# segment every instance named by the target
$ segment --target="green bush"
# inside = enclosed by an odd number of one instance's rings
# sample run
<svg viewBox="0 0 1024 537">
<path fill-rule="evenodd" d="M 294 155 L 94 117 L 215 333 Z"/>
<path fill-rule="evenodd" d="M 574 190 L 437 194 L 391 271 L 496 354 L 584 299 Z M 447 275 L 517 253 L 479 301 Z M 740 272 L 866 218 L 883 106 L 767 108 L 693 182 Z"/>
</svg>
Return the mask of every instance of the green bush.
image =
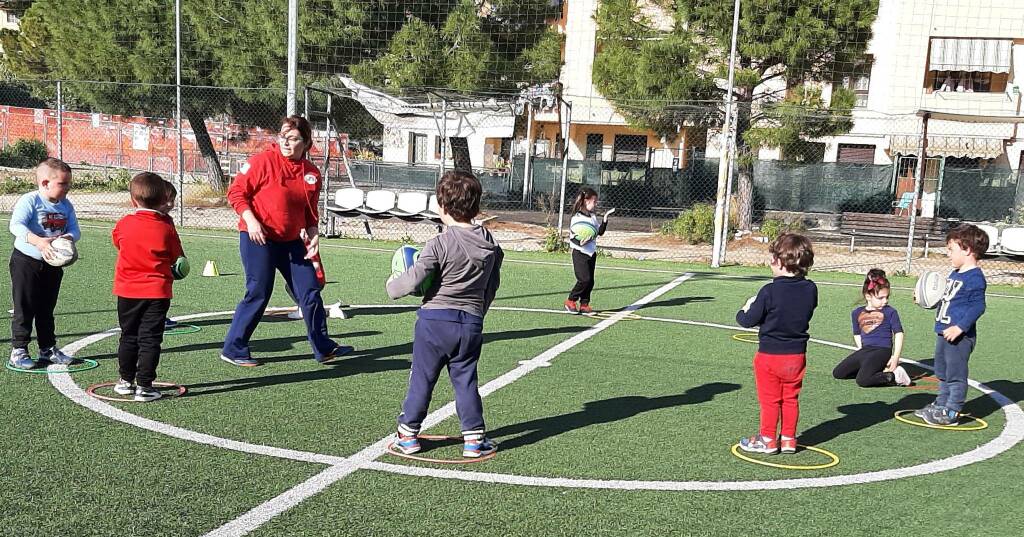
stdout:
<svg viewBox="0 0 1024 537">
<path fill-rule="evenodd" d="M 29 139 L 19 139 L 12 145 L 0 150 L 0 166 L 20 168 L 31 168 L 37 165 L 42 161 L 46 159 L 48 155 L 46 147 L 42 141 Z"/>
<path fill-rule="evenodd" d="M 552 227 L 548 227 L 545 232 L 544 245 L 544 250 L 548 252 L 564 252 L 568 250 L 568 245 L 556 228 Z"/>
<path fill-rule="evenodd" d="M 672 236 L 685 241 L 690 244 L 710 243 L 713 239 L 714 231 L 714 219 L 715 207 L 711 204 L 695 204 L 689 209 L 680 213 L 677 218 L 664 224 L 661 229 L 661 234 Z"/>
<path fill-rule="evenodd" d="M 789 232 L 801 232 L 805 229 L 801 221 L 797 220 L 788 221 L 777 219 L 766 219 L 760 227 L 760 233 L 767 238 L 770 242 L 776 240 L 781 234 Z"/>
<path fill-rule="evenodd" d="M 132 175 L 130 171 L 123 169 L 118 169 L 103 173 L 85 173 L 74 175 L 72 187 L 75 190 L 97 192 L 124 192 L 128 191 Z"/>
<path fill-rule="evenodd" d="M 0 183 L 0 194 L 23 194 L 31 191 L 35 189 L 36 185 L 32 182 L 26 179 L 12 176 L 1 182 Z"/>
</svg>

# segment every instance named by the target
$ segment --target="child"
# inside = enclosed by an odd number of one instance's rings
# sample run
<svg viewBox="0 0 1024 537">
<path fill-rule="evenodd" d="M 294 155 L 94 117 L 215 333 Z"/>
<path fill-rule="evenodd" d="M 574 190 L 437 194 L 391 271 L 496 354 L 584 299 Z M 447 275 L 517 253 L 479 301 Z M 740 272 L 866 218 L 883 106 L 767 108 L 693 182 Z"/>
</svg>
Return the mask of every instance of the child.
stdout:
<svg viewBox="0 0 1024 537">
<path fill-rule="evenodd" d="M 814 255 L 811 242 L 802 235 L 786 233 L 779 236 L 769 247 L 773 280 L 759 290 L 756 296 L 749 299 L 736 316 L 737 323 L 747 328 L 759 325 L 759 348 L 754 358 L 755 381 L 760 407 L 760 432 L 740 441 L 739 447 L 748 452 L 775 453 L 781 448 L 782 453 L 795 453 L 797 447 L 796 430 L 799 413 L 798 397 L 805 372 L 809 322 L 817 305 L 817 289 L 814 283 L 804 277 L 813 263 Z M 781 441 L 776 438 L 776 431 L 781 420 Z"/>
<path fill-rule="evenodd" d="M 987 284 L 983 273 L 977 265 L 979 257 L 988 249 L 989 241 L 987 234 L 975 225 L 961 224 L 947 232 L 947 245 L 948 255 L 954 269 L 947 278 L 945 291 L 936 316 L 935 330 L 938 335 L 934 356 L 934 371 L 940 382 L 938 395 L 934 402 L 914 413 L 930 425 L 953 425 L 957 423 L 966 397 L 969 358 L 976 345 L 976 323 L 986 309 L 985 296 Z"/>
<path fill-rule="evenodd" d="M 167 199 L 159 211 L 161 212 L 173 221 L 171 214 L 176 205 L 176 199 L 178 192 L 173 183 L 169 181 L 165 181 L 165 188 Z M 164 323 L 165 330 L 175 329 L 179 323 L 176 321 L 166 317 Z"/>
<path fill-rule="evenodd" d="M 573 266 L 576 282 L 564 304 L 566 310 L 574 314 L 593 313 L 590 305 L 591 293 L 594 287 L 594 278 L 596 263 L 596 236 L 588 240 L 581 240 L 575 236 L 570 236 L 570 246 Z M 573 215 L 570 222 L 570 229 L 576 224 L 582 222 L 590 223 L 597 231 L 597 236 L 603 235 L 607 226 L 607 214 L 599 225 L 597 216 L 594 212 L 598 202 L 598 195 L 594 189 L 587 187 L 582 187 L 579 192 L 573 205 Z"/>
<path fill-rule="evenodd" d="M 64 237 L 76 242 L 81 238 L 81 234 L 73 205 L 66 197 L 72 183 L 71 167 L 59 159 L 47 158 L 37 166 L 35 173 L 38 190 L 21 196 L 14 206 L 9 226 L 10 232 L 15 236 L 14 247 L 9 264 L 13 294 L 12 343 L 9 366 L 20 369 L 31 369 L 38 364 L 29 356 L 28 349 L 34 320 L 40 360 L 62 365 L 72 364 L 73 358 L 62 352 L 56 345 L 54 314 L 64 270 L 50 265 L 43 260 L 53 258 L 51 243 L 55 238 Z"/>
<path fill-rule="evenodd" d="M 117 310 L 121 333 L 118 351 L 118 359 L 120 378 L 113 388 L 115 392 L 122 395 L 134 394 L 134 401 L 145 402 L 160 399 L 161 393 L 153 387 L 160 355 L 166 316 L 172 295 L 173 277 L 171 267 L 178 257 L 184 253 L 172 219 L 161 211 L 167 202 L 167 183 L 158 175 L 145 171 L 132 178 L 130 189 L 132 206 L 137 208 L 135 213 L 127 215 L 117 222 L 112 233 L 113 246 L 119 251 L 115 269 L 113 292 L 117 297 Z"/>
<path fill-rule="evenodd" d="M 895 309 L 888 305 L 891 287 L 883 269 L 873 268 L 867 274 L 861 290 L 867 304 L 852 310 L 852 323 L 854 338 L 857 350 L 841 361 L 832 371 L 835 379 L 845 379 L 856 378 L 857 385 L 863 387 L 898 385 L 907 386 L 911 381 L 909 375 L 899 363 L 904 337 L 903 330 L 898 313 Z"/>
<path fill-rule="evenodd" d="M 442 222 L 447 226 L 444 232 L 427 242 L 413 267 L 387 283 L 387 291 L 393 300 L 411 293 L 432 272 L 434 281 L 425 294 L 414 329 L 413 358 L 408 390 L 399 419 L 396 448 L 408 455 L 419 451 L 418 435 L 441 369 L 447 366 L 453 387 L 464 440 L 463 457 L 476 458 L 495 452 L 497 446 L 486 437 L 481 398 L 478 391 L 477 363 L 481 353 L 483 319 L 498 290 L 503 251 L 486 228 L 469 223 L 478 214 L 482 189 L 480 183 L 472 174 L 462 171 L 449 171 L 443 175 L 436 189 Z"/>
</svg>

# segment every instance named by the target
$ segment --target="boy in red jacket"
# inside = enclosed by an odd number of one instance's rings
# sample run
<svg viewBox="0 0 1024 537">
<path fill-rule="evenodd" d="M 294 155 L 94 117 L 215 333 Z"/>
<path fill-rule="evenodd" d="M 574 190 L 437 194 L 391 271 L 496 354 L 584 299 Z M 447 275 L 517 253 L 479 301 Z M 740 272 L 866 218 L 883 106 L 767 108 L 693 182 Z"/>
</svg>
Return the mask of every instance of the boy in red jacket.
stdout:
<svg viewBox="0 0 1024 537">
<path fill-rule="evenodd" d="M 120 378 L 113 390 L 120 395 L 134 395 L 134 401 L 146 402 L 161 398 L 161 393 L 153 387 L 160 355 L 165 321 L 172 295 L 172 267 L 177 259 L 183 255 L 183 250 L 172 220 L 160 210 L 167 203 L 166 181 L 154 173 L 145 172 L 134 176 L 130 184 L 131 203 L 137 210 L 119 220 L 112 233 L 113 244 L 118 251 L 114 280 L 113 294 L 117 296 L 117 310 L 121 332 L 118 354 Z"/>
</svg>

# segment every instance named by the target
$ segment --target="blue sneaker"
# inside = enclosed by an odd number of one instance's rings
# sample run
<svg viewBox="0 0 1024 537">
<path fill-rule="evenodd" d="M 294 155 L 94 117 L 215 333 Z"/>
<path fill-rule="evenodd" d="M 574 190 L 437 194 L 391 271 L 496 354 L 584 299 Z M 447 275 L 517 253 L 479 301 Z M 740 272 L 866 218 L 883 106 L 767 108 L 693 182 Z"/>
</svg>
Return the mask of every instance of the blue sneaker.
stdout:
<svg viewBox="0 0 1024 537">
<path fill-rule="evenodd" d="M 337 358 L 344 356 L 353 352 L 355 347 L 344 345 L 339 345 L 329 354 L 314 359 L 321 364 L 326 364 Z"/>
<path fill-rule="evenodd" d="M 67 355 L 60 350 L 57 346 L 53 346 L 53 347 L 46 349 L 40 351 L 40 360 L 44 360 L 57 365 L 69 365 L 73 363 L 75 359 L 71 356 Z"/>
<path fill-rule="evenodd" d="M 37 364 L 31 357 L 26 348 L 13 348 L 10 354 L 9 363 L 10 367 L 27 370 L 34 369 Z"/>
<path fill-rule="evenodd" d="M 953 410 L 946 407 L 937 407 L 931 412 L 926 414 L 921 418 L 927 423 L 933 425 L 941 425 L 945 426 L 956 425 L 958 424 L 960 415 L 958 411 Z"/>
<path fill-rule="evenodd" d="M 401 432 L 396 433 L 397 440 L 394 444 L 395 449 L 396 449 L 404 454 L 412 454 L 421 451 L 421 444 L 419 443 L 417 435 L 406 435 Z"/>
<path fill-rule="evenodd" d="M 165 330 L 170 330 L 178 327 L 179 323 L 178 322 L 174 320 L 169 318 L 165 318 L 164 327 Z"/>
<path fill-rule="evenodd" d="M 478 438 L 466 437 L 464 441 L 463 457 L 468 458 L 477 458 L 494 453 L 497 449 L 497 445 L 488 438 L 480 435 Z"/>
<path fill-rule="evenodd" d="M 237 366 L 246 367 L 253 367 L 261 365 L 259 362 L 251 358 L 232 358 L 222 354 L 220 354 L 220 359 L 227 362 Z"/>
</svg>

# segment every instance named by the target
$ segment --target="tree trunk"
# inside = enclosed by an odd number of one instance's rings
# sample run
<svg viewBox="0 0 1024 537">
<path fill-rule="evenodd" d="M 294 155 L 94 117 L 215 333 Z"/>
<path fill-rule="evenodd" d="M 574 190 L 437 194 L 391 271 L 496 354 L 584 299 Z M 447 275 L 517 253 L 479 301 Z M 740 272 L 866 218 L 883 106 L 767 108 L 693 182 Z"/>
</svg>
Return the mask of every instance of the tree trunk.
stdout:
<svg viewBox="0 0 1024 537">
<path fill-rule="evenodd" d="M 219 159 L 205 124 L 203 114 L 187 106 L 183 106 L 183 110 L 189 122 L 195 137 L 197 146 L 206 164 L 207 170 L 207 183 L 211 190 L 218 193 L 224 192 L 226 183 Z"/>
<path fill-rule="evenodd" d="M 736 150 L 733 156 L 735 168 L 737 172 L 736 194 L 737 198 L 737 229 L 744 231 L 750 231 L 752 227 L 753 205 L 754 198 L 753 191 L 753 169 L 756 156 L 754 149 L 746 141 L 744 135 L 751 127 L 752 97 L 753 93 L 752 88 L 737 87 L 737 91 L 736 142 Z"/>
</svg>

